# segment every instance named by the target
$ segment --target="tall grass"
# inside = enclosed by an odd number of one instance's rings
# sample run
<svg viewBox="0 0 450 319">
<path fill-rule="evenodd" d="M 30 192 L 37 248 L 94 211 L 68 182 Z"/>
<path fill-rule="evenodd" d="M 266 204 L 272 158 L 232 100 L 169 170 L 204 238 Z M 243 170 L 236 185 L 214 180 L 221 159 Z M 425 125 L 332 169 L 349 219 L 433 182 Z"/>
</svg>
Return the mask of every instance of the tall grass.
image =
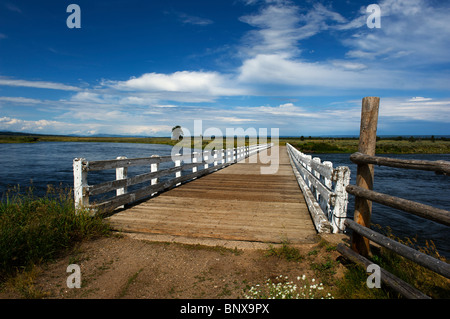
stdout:
<svg viewBox="0 0 450 319">
<path fill-rule="evenodd" d="M 45 196 L 39 197 L 35 196 L 31 189 L 22 194 L 17 187 L 5 195 L 0 203 L 0 281 L 20 270 L 29 268 L 36 264 L 50 260 L 72 247 L 77 242 L 93 237 L 107 234 L 110 230 L 100 217 L 90 216 L 88 212 L 84 211 L 75 212 L 72 194 L 69 190 L 56 190 L 50 187 Z"/>
<path fill-rule="evenodd" d="M 397 277 L 406 282 L 425 294 L 434 299 L 450 299 L 450 280 L 403 257 L 388 249 L 381 247 L 377 248 L 373 247 L 373 254 L 369 259 Z M 344 277 L 339 283 L 339 292 L 341 298 L 352 299 L 359 298 L 382 299 L 387 298 L 393 299 L 404 298 L 392 289 L 382 284 L 381 289 L 369 289 L 366 284 L 368 273 L 361 267 L 350 263 Z M 426 241 L 425 246 L 418 245 L 417 238 L 401 238 L 393 234 L 390 227 L 382 227 L 378 225 L 373 225 L 380 233 L 403 244 L 444 262 L 449 262 L 446 258 L 440 255 L 432 241 Z"/>
</svg>

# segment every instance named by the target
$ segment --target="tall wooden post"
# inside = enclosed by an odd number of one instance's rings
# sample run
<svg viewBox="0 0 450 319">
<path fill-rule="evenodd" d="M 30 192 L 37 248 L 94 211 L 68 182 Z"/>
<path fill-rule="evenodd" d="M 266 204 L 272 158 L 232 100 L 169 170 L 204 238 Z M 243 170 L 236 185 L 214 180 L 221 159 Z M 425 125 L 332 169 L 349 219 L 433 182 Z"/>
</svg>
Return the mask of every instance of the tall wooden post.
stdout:
<svg viewBox="0 0 450 319">
<path fill-rule="evenodd" d="M 379 105 L 380 97 L 365 97 L 362 101 L 362 108 L 358 152 L 373 156 L 375 155 L 377 126 Z M 366 227 L 370 227 L 370 223 L 372 210 L 372 201 L 356 196 L 355 199 L 355 203 L 354 220 L 359 224 Z M 363 188 L 371 190 L 373 189 L 374 170 L 373 164 L 358 164 L 357 169 L 356 185 Z M 366 257 L 370 255 L 371 253 L 368 239 L 360 235 L 353 232 L 351 246 L 353 250 Z"/>
</svg>

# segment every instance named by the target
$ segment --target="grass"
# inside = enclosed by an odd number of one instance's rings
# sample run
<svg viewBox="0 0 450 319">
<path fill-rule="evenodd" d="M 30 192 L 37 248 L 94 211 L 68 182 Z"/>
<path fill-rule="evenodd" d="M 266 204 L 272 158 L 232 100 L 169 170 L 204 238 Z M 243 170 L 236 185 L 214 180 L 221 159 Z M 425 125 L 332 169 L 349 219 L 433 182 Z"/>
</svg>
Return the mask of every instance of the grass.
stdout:
<svg viewBox="0 0 450 319">
<path fill-rule="evenodd" d="M 194 145 L 194 137 L 190 140 L 187 138 L 180 144 L 169 137 L 82 137 L 21 134 L 23 135 L 0 134 L 0 143 L 25 143 L 48 142 L 93 142 L 126 143 L 160 144 L 185 146 L 186 147 L 199 148 L 199 145 Z M 391 137 L 389 138 L 377 138 L 376 153 L 379 154 L 445 154 L 450 153 L 450 140 L 447 138 L 415 138 Z M 278 144 L 283 145 L 289 143 L 304 153 L 353 153 L 357 151 L 358 147 L 358 138 L 337 138 L 297 137 L 287 138 L 281 137 Z M 202 148 L 211 143 L 214 139 L 203 138 L 202 143 Z M 245 145 L 249 145 L 250 141 L 248 137 L 245 140 Z M 226 142 L 224 138 L 222 147 L 226 148 Z M 233 144 L 237 145 L 236 138 Z M 267 141 L 259 141 L 262 143 Z"/>
<path fill-rule="evenodd" d="M 289 261 L 300 261 L 304 258 L 301 254 L 299 250 L 295 248 L 290 246 L 288 242 L 283 242 L 281 247 L 274 247 L 271 245 L 266 253 L 266 256 L 274 256 L 285 259 Z"/>
<path fill-rule="evenodd" d="M 381 267 L 414 287 L 420 291 L 434 299 L 450 299 L 450 280 L 423 267 L 385 248 L 373 248 L 373 256 L 369 258 Z M 362 267 L 352 264 L 348 264 L 344 278 L 338 284 L 340 298 L 353 299 L 400 299 L 404 298 L 392 289 L 382 284 L 380 289 L 369 289 L 366 284 L 368 275 Z M 418 246 L 415 238 L 400 238 L 394 235 L 389 227 L 382 229 L 376 225 L 385 235 L 399 242 L 440 260 L 448 262 L 445 258 L 440 255 L 432 241 L 427 242 L 425 246 Z"/>
<path fill-rule="evenodd" d="M 447 139 L 417 139 L 383 138 L 381 139 L 377 139 L 376 148 L 376 154 L 445 154 L 450 153 L 450 141 Z M 280 138 L 280 146 L 289 143 L 304 153 L 352 153 L 357 152 L 359 140 L 356 138 L 302 138 Z"/>
<path fill-rule="evenodd" d="M 109 234 L 109 227 L 103 223 L 101 217 L 90 216 L 88 212 L 82 211 L 75 213 L 73 200 L 70 190 L 57 190 L 50 188 L 45 196 L 37 197 L 29 190 L 23 194 L 17 188 L 8 192 L 0 203 L 0 282 L 23 271 L 29 271 L 36 265 L 55 259 L 64 252 L 74 247 L 76 243 L 95 237 Z"/>
</svg>

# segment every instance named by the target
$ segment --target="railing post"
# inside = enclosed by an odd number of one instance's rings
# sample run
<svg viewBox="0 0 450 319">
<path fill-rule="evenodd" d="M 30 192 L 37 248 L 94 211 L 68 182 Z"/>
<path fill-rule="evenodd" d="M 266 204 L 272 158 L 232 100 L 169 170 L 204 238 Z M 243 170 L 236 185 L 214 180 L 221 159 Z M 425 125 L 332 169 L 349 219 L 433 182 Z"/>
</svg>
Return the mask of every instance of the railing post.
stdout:
<svg viewBox="0 0 450 319">
<path fill-rule="evenodd" d="M 214 160 L 213 165 L 216 166 L 218 165 L 218 154 L 216 153 L 220 152 L 218 150 L 214 150 L 214 154 L 213 156 Z"/>
<path fill-rule="evenodd" d="M 198 161 L 198 152 L 193 152 L 192 155 L 192 163 L 197 163 Z M 198 169 L 198 167 L 193 167 L 192 169 L 192 173 L 196 173 Z M 196 179 L 196 177 L 193 178 Z"/>
<path fill-rule="evenodd" d="M 204 151 L 203 154 L 203 161 L 207 163 L 204 164 L 204 169 L 208 169 L 209 165 L 208 166 L 209 154 L 208 156 L 209 152 L 210 151 Z"/>
<path fill-rule="evenodd" d="M 126 179 L 127 177 L 127 172 L 128 168 L 126 167 L 119 167 L 121 168 L 116 168 L 116 180 Z M 116 196 L 122 195 L 126 193 L 127 191 L 127 187 L 123 187 L 116 190 Z M 120 156 L 116 158 L 119 160 L 124 159 L 126 159 L 128 158 L 124 156 Z M 120 206 L 118 207 L 120 208 L 124 208 L 124 205 Z"/>
<path fill-rule="evenodd" d="M 220 151 L 221 156 L 220 159 L 221 164 L 227 163 L 226 162 L 226 151 L 222 148 Z"/>
<path fill-rule="evenodd" d="M 358 152 L 373 156 L 375 155 L 377 126 L 379 105 L 380 97 L 365 97 L 362 101 L 362 106 Z M 354 220 L 359 224 L 366 227 L 370 227 L 371 214 L 372 210 L 372 201 L 356 196 L 355 199 L 355 203 Z M 356 185 L 363 188 L 371 190 L 373 189 L 373 185 L 374 171 L 373 164 L 358 164 L 357 169 Z M 360 235 L 353 232 L 351 246 L 353 250 L 366 257 L 368 257 L 371 253 L 368 239 Z"/>
<path fill-rule="evenodd" d="M 332 216 L 332 212 L 330 203 L 328 202 L 323 198 L 321 198 L 321 202 L 319 203 L 322 209 L 326 214 L 328 219 L 334 230 L 334 226 L 332 222 L 331 224 Z M 323 176 L 324 180 L 323 184 L 329 189 L 331 190 L 333 189 L 333 185 L 332 179 Z M 333 163 L 329 161 L 324 161 L 322 164 L 327 167 L 328 167 L 331 172 L 333 172 Z"/>
<path fill-rule="evenodd" d="M 176 167 L 180 167 L 181 165 L 181 153 L 180 155 L 179 153 L 175 155 L 178 159 L 174 161 L 174 166 Z M 175 173 L 175 178 L 181 177 L 181 171 L 179 171 Z M 177 183 L 176 186 L 182 185 L 181 184 L 181 183 Z"/>
<path fill-rule="evenodd" d="M 84 193 L 84 188 L 88 186 L 87 181 L 87 172 L 83 168 L 83 163 L 87 161 L 83 158 L 75 158 L 73 161 L 74 186 L 74 199 L 75 211 L 85 208 L 89 207 L 89 195 Z"/>
<path fill-rule="evenodd" d="M 348 167 L 342 166 L 344 167 L 337 167 L 333 172 L 333 178 L 335 182 L 335 186 L 334 191 L 336 195 L 335 203 L 333 213 L 333 232 L 337 233 L 343 231 L 345 227 L 344 223 L 347 215 L 348 195 L 346 188 L 349 184 L 350 180 L 350 171 Z"/>
<path fill-rule="evenodd" d="M 316 178 L 320 181 L 320 173 L 316 171 L 316 170 L 311 167 L 311 171 Z M 319 201 L 319 193 L 315 187 L 313 187 L 314 191 L 313 193 L 315 196 L 317 201 Z M 316 157 L 312 159 L 312 162 L 314 162 L 318 164 L 321 164 L 321 159 L 317 157 Z"/>
<path fill-rule="evenodd" d="M 159 163 L 152 163 L 150 166 L 150 171 L 153 172 L 157 172 L 159 168 Z M 151 185 L 156 185 L 158 182 L 158 178 L 153 178 L 155 179 L 151 179 Z M 157 155 L 153 155 L 150 157 L 155 158 L 160 157 Z M 153 193 L 152 192 L 152 196 L 156 194 L 157 192 Z"/>
</svg>

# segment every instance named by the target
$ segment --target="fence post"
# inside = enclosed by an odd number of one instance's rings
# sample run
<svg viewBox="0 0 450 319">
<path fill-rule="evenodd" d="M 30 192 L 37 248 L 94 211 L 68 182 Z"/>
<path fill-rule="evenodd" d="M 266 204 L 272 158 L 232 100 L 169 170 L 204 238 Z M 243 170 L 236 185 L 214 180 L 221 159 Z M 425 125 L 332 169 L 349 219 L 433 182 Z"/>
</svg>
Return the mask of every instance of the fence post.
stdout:
<svg viewBox="0 0 450 319">
<path fill-rule="evenodd" d="M 215 149 L 213 149 L 215 150 L 211 152 L 214 152 L 213 158 L 214 158 L 213 166 L 217 166 L 218 164 L 218 153 L 219 151 Z"/>
<path fill-rule="evenodd" d="M 334 192 L 336 193 L 336 198 L 333 213 L 333 228 L 334 232 L 342 232 L 345 227 L 344 223 L 347 215 L 348 195 L 346 188 L 350 181 L 350 168 L 343 166 L 336 168 L 333 172 L 333 178 L 335 182 Z"/>
<path fill-rule="evenodd" d="M 207 151 L 204 151 L 203 154 L 203 161 L 207 163 L 204 164 L 204 169 L 208 169 L 209 165 L 208 164 L 209 160 L 209 156 L 207 155 L 211 152 Z"/>
<path fill-rule="evenodd" d="M 88 187 L 87 180 L 87 171 L 83 170 L 83 164 L 86 160 L 83 158 L 75 158 L 73 161 L 74 186 L 74 197 L 75 211 L 83 208 L 87 208 L 89 205 L 89 195 L 84 193 L 84 187 Z"/>
<path fill-rule="evenodd" d="M 153 172 L 157 172 L 159 168 L 159 163 L 152 163 L 150 166 L 150 171 Z M 156 185 L 158 182 L 158 178 L 153 178 L 155 179 L 151 179 L 151 185 Z M 151 158 L 160 157 L 157 155 L 152 155 Z M 152 196 L 156 194 L 157 192 L 153 193 L 152 192 Z"/>
<path fill-rule="evenodd" d="M 198 161 L 198 152 L 193 152 L 192 155 L 193 155 L 192 159 L 192 163 L 197 163 Z M 192 173 L 196 173 L 198 169 L 197 167 L 193 167 L 192 169 Z M 196 179 L 196 177 L 192 178 L 195 179 Z"/>
<path fill-rule="evenodd" d="M 127 177 L 127 172 L 128 168 L 126 167 L 119 167 L 121 168 L 116 168 L 116 180 L 126 179 Z M 122 195 L 126 193 L 127 191 L 127 187 L 123 187 L 116 190 L 116 196 Z M 128 158 L 124 156 L 120 156 L 115 159 L 121 160 L 119 159 L 126 159 Z M 120 206 L 118 207 L 120 208 L 124 208 L 124 205 Z"/>
<path fill-rule="evenodd" d="M 321 200 L 319 204 L 321 205 L 322 209 L 326 214 L 329 221 L 334 231 L 334 226 L 332 222 L 331 224 L 332 218 L 332 212 L 330 203 L 325 200 L 325 198 L 321 198 Z M 332 179 L 323 176 L 324 184 L 328 189 L 333 190 L 333 185 Z M 333 171 L 333 163 L 329 161 L 324 161 L 322 164 L 327 167 L 328 167 L 330 171 Z"/>
<path fill-rule="evenodd" d="M 181 154 L 179 153 L 175 155 L 175 156 L 180 159 L 178 159 L 174 161 L 174 166 L 176 167 L 180 167 L 181 165 L 181 158 L 180 160 Z M 181 177 L 181 171 L 179 171 L 175 173 L 175 178 Z M 181 183 L 177 183 L 176 186 L 182 185 L 181 184 Z"/>
<path fill-rule="evenodd" d="M 362 101 L 362 106 L 358 152 L 373 156 L 375 155 L 376 141 L 376 136 L 379 106 L 380 97 L 364 97 Z M 354 221 L 363 226 L 370 227 L 371 214 L 372 210 L 372 201 L 356 196 L 355 201 Z M 371 190 L 373 189 L 374 168 L 372 164 L 358 164 L 357 169 L 356 185 L 363 188 Z M 371 253 L 368 239 L 360 235 L 353 232 L 351 246 L 353 250 L 366 257 L 368 257 Z"/>
</svg>

